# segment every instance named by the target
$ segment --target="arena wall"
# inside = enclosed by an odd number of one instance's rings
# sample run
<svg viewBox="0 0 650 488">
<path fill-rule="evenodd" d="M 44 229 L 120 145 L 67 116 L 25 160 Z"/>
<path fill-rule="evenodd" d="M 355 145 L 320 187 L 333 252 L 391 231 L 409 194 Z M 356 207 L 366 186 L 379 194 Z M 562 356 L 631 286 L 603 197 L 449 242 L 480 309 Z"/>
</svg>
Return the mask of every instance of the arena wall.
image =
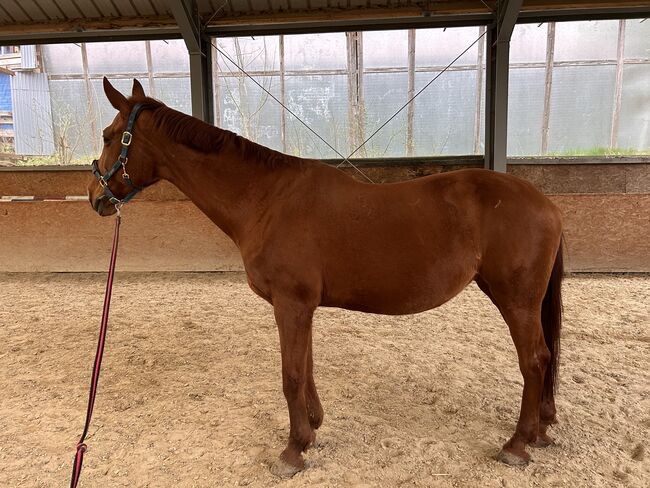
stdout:
<svg viewBox="0 0 650 488">
<path fill-rule="evenodd" d="M 563 210 L 567 251 L 567 270 L 575 272 L 650 272 L 650 164 L 637 161 L 629 162 L 581 164 L 555 163 L 551 160 L 535 161 L 526 160 L 509 163 L 508 172 L 532 181 Z M 0 175 L 0 272 L 84 272 L 105 271 L 108 265 L 113 219 L 103 219 L 96 215 L 82 196 L 91 177 L 87 168 L 3 169 Z M 125 209 L 118 269 L 126 271 L 229 271 L 242 269 L 241 260 L 234 244 L 180 192 L 169 184 L 162 182 L 148 189 Z M 363 170 L 378 182 L 395 181 L 465 167 L 480 167 L 480 163 L 427 162 L 421 163 L 396 162 L 380 166 L 368 165 Z"/>
</svg>

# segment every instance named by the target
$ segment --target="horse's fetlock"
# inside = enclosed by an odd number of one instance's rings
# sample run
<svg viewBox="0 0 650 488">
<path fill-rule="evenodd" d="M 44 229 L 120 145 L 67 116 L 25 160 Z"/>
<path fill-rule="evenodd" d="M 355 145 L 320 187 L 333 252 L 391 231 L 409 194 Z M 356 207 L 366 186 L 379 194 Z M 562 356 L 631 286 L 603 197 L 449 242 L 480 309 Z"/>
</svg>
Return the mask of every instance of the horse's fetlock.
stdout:
<svg viewBox="0 0 650 488">
<path fill-rule="evenodd" d="M 303 451 L 311 444 L 314 438 L 314 434 L 311 428 L 307 427 L 308 428 L 301 428 L 295 431 L 291 432 L 290 437 L 290 442 L 293 446 L 298 452 Z"/>
<path fill-rule="evenodd" d="M 316 407 L 309 405 L 308 410 L 309 423 L 313 429 L 318 429 L 322 424 L 324 416 L 324 411 L 320 405 L 316 406 Z"/>
</svg>

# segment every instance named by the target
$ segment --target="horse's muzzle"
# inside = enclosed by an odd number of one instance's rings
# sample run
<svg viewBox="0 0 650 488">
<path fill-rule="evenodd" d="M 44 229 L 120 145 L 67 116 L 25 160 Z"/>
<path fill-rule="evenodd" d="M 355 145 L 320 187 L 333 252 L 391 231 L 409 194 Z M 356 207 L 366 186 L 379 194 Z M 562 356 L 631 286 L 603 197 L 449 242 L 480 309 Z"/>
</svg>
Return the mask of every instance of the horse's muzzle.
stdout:
<svg viewBox="0 0 650 488">
<path fill-rule="evenodd" d="M 106 195 L 102 194 L 93 200 L 92 199 L 91 204 L 94 210 L 101 216 L 110 216 L 116 212 L 115 206 L 110 202 Z"/>
</svg>

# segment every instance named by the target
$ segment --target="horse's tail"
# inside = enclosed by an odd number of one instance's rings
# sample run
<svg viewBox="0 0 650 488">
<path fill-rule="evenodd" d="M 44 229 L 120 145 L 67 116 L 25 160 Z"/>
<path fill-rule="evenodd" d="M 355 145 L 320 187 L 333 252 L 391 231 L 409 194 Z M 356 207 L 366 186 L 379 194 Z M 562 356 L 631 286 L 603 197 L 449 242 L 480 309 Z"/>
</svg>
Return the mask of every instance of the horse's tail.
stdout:
<svg viewBox="0 0 650 488">
<path fill-rule="evenodd" d="M 542 324 L 545 341 L 551 355 L 549 363 L 546 370 L 544 382 L 544 392 L 555 392 L 557 388 L 557 379 L 559 371 L 560 343 L 560 336 L 562 316 L 561 283 L 564 275 L 563 262 L 563 237 L 560 242 L 542 306 Z"/>
</svg>

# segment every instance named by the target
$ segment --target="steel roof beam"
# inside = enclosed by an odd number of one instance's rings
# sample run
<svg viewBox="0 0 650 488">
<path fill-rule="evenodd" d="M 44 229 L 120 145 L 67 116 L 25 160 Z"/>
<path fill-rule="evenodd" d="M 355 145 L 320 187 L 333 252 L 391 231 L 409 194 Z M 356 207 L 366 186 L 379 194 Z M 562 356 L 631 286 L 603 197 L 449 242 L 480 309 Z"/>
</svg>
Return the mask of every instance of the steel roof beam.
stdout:
<svg viewBox="0 0 650 488">
<path fill-rule="evenodd" d="M 0 27 L 0 45 L 39 44 L 48 44 L 82 42 L 134 41 L 145 40 L 179 39 L 183 37 L 177 27 L 166 27 L 164 28 L 121 29 L 109 30 L 75 31 L 57 32 L 31 32 L 27 30 L 21 33 L 11 33 L 7 34 L 3 33 Z"/>
<path fill-rule="evenodd" d="M 185 42 L 190 53 L 201 53 L 200 41 L 201 33 L 201 27 L 198 21 L 199 17 L 196 7 L 196 2 L 193 0 L 168 0 L 167 4 L 175 19 Z"/>
</svg>

